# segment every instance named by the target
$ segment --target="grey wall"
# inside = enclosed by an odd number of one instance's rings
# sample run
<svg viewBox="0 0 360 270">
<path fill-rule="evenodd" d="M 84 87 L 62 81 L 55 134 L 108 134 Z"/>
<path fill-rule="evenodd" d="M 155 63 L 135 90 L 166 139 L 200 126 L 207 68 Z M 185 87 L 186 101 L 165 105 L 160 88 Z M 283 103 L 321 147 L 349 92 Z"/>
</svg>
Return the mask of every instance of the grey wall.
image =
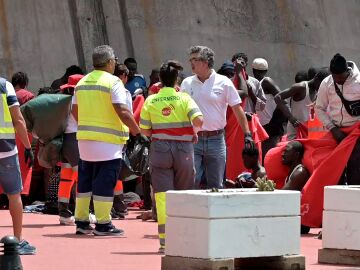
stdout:
<svg viewBox="0 0 360 270">
<path fill-rule="evenodd" d="M 211 47 L 216 53 L 216 69 L 237 51 L 246 52 L 251 60 L 256 57 L 264 57 L 269 61 L 271 75 L 283 89 L 291 84 L 296 71 L 313 66 L 326 66 L 335 52 L 340 52 L 348 58 L 358 63 L 360 59 L 360 0 L 171 0 L 0 0 L 0 75 L 9 78 L 13 72 L 21 70 L 27 72 L 30 77 L 30 90 L 37 91 L 39 87 L 48 85 L 63 74 L 66 67 L 72 64 L 77 64 L 91 71 L 91 52 L 94 46 L 107 43 L 113 46 L 120 60 L 132 55 L 138 60 L 140 72 L 147 77 L 153 67 L 158 67 L 164 59 L 176 58 L 184 63 L 189 73 L 186 50 L 192 45 L 199 44 Z"/>
</svg>

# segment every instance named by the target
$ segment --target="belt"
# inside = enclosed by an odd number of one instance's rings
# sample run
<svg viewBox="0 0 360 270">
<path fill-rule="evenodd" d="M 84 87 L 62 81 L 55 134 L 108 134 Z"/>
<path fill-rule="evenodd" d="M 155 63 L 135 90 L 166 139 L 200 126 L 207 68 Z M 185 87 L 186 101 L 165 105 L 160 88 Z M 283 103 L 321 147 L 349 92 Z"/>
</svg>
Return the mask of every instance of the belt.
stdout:
<svg viewBox="0 0 360 270">
<path fill-rule="evenodd" d="M 206 131 L 200 131 L 196 134 L 200 137 L 209 137 L 219 135 L 224 133 L 224 129 L 220 129 L 222 130 Z"/>
</svg>

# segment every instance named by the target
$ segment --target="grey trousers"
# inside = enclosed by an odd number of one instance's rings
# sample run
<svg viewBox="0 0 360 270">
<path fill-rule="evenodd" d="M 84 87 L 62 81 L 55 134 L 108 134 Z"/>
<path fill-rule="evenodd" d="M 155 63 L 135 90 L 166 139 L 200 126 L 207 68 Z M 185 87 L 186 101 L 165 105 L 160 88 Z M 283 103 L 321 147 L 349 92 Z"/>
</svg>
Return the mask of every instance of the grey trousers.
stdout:
<svg viewBox="0 0 360 270">
<path fill-rule="evenodd" d="M 185 190 L 194 188 L 195 179 L 194 156 L 194 148 L 192 142 L 184 142 L 174 141 L 156 140 L 151 143 L 150 150 L 150 172 L 154 193 L 161 192 L 165 192 L 169 190 Z"/>
</svg>

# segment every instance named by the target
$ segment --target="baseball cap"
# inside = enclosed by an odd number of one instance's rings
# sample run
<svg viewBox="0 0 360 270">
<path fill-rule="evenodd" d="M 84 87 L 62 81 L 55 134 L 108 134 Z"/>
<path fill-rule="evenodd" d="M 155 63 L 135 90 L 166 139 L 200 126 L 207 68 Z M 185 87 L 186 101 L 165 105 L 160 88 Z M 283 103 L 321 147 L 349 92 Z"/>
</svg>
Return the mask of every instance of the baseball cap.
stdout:
<svg viewBox="0 0 360 270">
<path fill-rule="evenodd" d="M 227 60 L 228 61 L 225 61 L 222 65 L 220 69 L 223 70 L 230 70 L 234 71 L 234 65 L 231 61 Z"/>
<path fill-rule="evenodd" d="M 72 75 L 68 77 L 68 83 L 60 86 L 61 91 L 62 90 L 68 88 L 75 88 L 77 84 L 84 76 L 85 75 L 76 74 L 74 75 Z"/>
<path fill-rule="evenodd" d="M 262 58 L 257 58 L 253 60 L 252 64 L 252 68 L 257 70 L 261 70 L 263 71 L 268 70 L 268 64 L 266 60 Z"/>
</svg>

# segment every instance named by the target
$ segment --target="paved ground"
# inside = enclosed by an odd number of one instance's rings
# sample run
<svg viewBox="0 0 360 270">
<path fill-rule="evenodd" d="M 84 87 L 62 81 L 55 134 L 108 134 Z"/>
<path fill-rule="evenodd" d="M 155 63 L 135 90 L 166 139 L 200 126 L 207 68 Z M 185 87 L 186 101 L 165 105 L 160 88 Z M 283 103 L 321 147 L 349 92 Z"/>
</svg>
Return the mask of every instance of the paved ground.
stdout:
<svg viewBox="0 0 360 270">
<path fill-rule="evenodd" d="M 140 269 L 157 270 L 161 270 L 161 255 L 157 254 L 158 247 L 157 230 L 157 224 L 154 222 L 143 222 L 136 219 L 137 211 L 131 211 L 127 219 L 123 221 L 114 221 L 114 224 L 124 229 L 125 233 L 125 237 L 102 237 L 76 236 L 74 233 L 74 227 L 68 226 L 58 226 L 58 216 L 54 216 L 35 214 L 24 214 L 24 237 L 38 248 L 38 254 L 34 256 L 22 256 L 21 258 L 24 269 L 29 270 L 64 270 L 68 269 L 105 270 L 119 269 L 130 270 Z M 312 234 L 302 238 L 301 242 L 302 248 L 302 252 L 306 257 L 307 269 L 357 269 L 353 267 L 322 265 L 317 264 L 317 251 L 321 246 L 321 240 L 315 239 L 315 234 L 320 230 L 311 230 Z M 12 233 L 10 217 L 7 211 L 0 211 L 0 237 Z"/>
</svg>

